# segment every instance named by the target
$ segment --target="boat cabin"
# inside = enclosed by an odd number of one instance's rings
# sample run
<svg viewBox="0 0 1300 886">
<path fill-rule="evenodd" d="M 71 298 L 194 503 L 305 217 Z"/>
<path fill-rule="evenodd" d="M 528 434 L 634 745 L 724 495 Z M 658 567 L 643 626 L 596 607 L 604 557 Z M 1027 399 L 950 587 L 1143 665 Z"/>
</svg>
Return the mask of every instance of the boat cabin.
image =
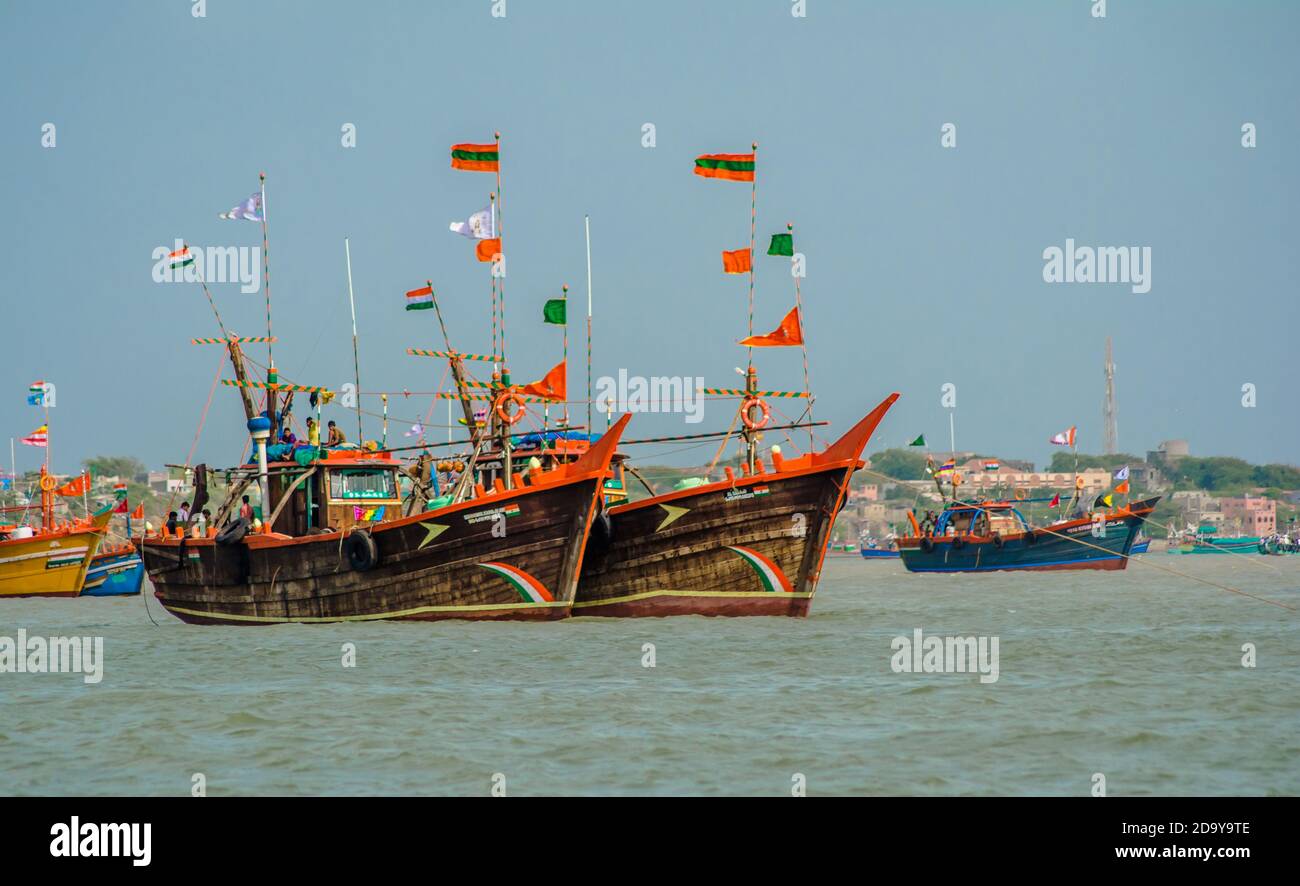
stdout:
<svg viewBox="0 0 1300 886">
<path fill-rule="evenodd" d="M 320 450 L 319 457 L 305 465 L 293 461 L 268 464 L 269 501 L 263 519 L 272 519 L 272 531 L 293 536 L 309 535 L 316 531 L 347 530 L 358 524 L 367 524 L 401 516 L 402 501 L 399 473 L 402 463 L 385 452 L 370 452 L 359 450 Z"/>
<path fill-rule="evenodd" d="M 953 505 L 943 511 L 938 517 L 933 534 L 940 536 L 949 535 L 989 537 L 995 534 L 1005 536 L 1027 532 L 1031 529 L 1022 514 L 1009 502 L 985 502 L 971 505 Z"/>
</svg>

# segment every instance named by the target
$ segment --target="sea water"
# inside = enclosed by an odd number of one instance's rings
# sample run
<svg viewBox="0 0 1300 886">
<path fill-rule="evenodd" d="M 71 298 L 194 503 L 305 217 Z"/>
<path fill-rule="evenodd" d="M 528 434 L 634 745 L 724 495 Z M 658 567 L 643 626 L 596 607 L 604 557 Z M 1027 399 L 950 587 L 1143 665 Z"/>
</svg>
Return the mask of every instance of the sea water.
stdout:
<svg viewBox="0 0 1300 886">
<path fill-rule="evenodd" d="M 0 635 L 103 637 L 102 681 L 88 685 L 79 673 L 0 673 L 0 794 L 270 794 L 743 795 L 838 794 L 1089 795 L 1103 785 L 1107 795 L 1300 794 L 1300 637 L 1296 612 L 1211 587 L 1165 568 L 1300 608 L 1300 557 L 1176 557 L 1152 552 L 1125 571 L 912 576 L 897 562 L 831 556 L 808 619 L 767 618 L 577 619 L 556 623 L 365 623 L 263 627 L 188 627 L 166 614 L 152 597 L 0 600 Z M 927 637 L 997 638 L 996 682 L 971 671 L 896 668 L 897 640 Z"/>
</svg>

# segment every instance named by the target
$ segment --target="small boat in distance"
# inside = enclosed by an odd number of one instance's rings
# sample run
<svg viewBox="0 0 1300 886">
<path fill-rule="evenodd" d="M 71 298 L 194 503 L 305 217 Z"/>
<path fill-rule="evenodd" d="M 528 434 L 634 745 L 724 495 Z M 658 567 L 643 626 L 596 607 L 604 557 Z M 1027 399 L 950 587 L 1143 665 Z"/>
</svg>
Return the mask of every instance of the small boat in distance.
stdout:
<svg viewBox="0 0 1300 886">
<path fill-rule="evenodd" d="M 86 517 L 60 523 L 53 519 L 53 501 L 58 482 L 42 465 L 39 479 L 42 519 L 41 527 L 22 525 L 0 525 L 0 597 L 45 596 L 76 596 L 80 593 L 89 566 L 98 549 L 110 516 L 109 507 Z"/>
<path fill-rule="evenodd" d="M 1218 537 L 1216 528 L 1211 525 L 1202 525 L 1190 536 L 1183 536 L 1178 544 L 1171 543 L 1167 553 L 1174 554 L 1209 554 L 1254 553 L 1259 551 L 1260 538 L 1252 536 Z"/>
<path fill-rule="evenodd" d="M 133 543 L 105 547 L 96 553 L 87 572 L 81 595 L 98 597 L 115 596 L 128 596 L 140 594 L 145 573 L 144 564 Z"/>
<path fill-rule="evenodd" d="M 1158 496 L 1034 529 L 1012 501 L 972 502 L 953 501 L 929 526 L 920 526 L 911 514 L 915 535 L 897 540 L 905 567 L 912 572 L 964 572 L 975 571 L 1081 569 L 1124 570 L 1138 530 L 1159 501 Z"/>
</svg>

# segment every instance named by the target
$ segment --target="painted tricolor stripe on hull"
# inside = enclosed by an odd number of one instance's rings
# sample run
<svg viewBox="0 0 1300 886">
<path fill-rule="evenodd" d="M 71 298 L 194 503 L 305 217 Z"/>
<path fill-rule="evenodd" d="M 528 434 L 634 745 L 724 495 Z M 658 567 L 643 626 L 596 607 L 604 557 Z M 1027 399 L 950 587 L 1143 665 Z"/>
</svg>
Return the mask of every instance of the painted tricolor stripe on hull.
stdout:
<svg viewBox="0 0 1300 886">
<path fill-rule="evenodd" d="M 500 562 L 487 562 L 479 565 L 500 575 L 511 584 L 525 601 L 535 603 L 547 603 L 554 602 L 554 598 L 541 582 L 524 571 Z"/>
<path fill-rule="evenodd" d="M 771 559 L 752 549 L 735 546 L 726 546 L 731 550 L 741 556 L 758 574 L 766 590 L 770 592 L 794 593 L 794 589 L 788 579 L 777 565 Z"/>
</svg>

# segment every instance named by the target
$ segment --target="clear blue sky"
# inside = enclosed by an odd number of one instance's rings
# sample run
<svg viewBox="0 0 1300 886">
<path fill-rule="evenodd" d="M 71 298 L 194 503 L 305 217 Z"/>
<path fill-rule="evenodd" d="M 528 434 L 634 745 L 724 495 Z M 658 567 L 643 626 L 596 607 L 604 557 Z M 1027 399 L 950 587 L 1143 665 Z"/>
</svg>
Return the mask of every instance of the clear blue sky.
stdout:
<svg viewBox="0 0 1300 886">
<path fill-rule="evenodd" d="M 210 0 L 201 20 L 187 2 L 5 3 L 0 14 L 0 116 L 5 394 L 0 397 L 2 436 L 21 437 L 39 423 L 23 396 L 33 378 L 55 381 L 54 466 L 66 472 L 89 454 L 135 454 L 153 466 L 185 458 L 216 367 L 217 351 L 189 346 L 189 337 L 216 333 L 199 288 L 151 281 L 152 250 L 181 236 L 198 245 L 258 245 L 259 225 L 216 218 L 256 188 L 258 170 L 267 172 L 277 364 L 289 378 L 336 388 L 352 376 L 343 237 L 351 237 L 364 388 L 429 390 L 438 380 L 436 362 L 404 356 L 406 346 L 438 344 L 432 313 L 404 314 L 403 292 L 433 277 L 461 348 L 489 350 L 486 275 L 446 224 L 483 206 L 492 177 L 451 171 L 447 146 L 503 133 L 511 365 L 518 380 L 536 379 L 559 358 L 558 329 L 540 324 L 541 304 L 567 282 L 580 297 L 584 286 L 583 213 L 592 215 L 596 292 L 596 374 L 703 375 L 709 385 L 732 385 L 743 357 L 746 281 L 721 275 L 719 252 L 748 242 L 748 187 L 692 176 L 693 157 L 759 144 L 759 244 L 791 219 L 809 267 L 803 291 L 818 416 L 842 429 L 894 389 L 904 394 L 872 446 L 948 438 L 940 385 L 958 384 L 957 446 L 1044 463 L 1050 434 L 1078 423 L 1082 451 L 1100 451 L 1104 337 L 1115 337 L 1121 450 L 1143 452 L 1165 438 L 1188 438 L 1194 453 L 1295 462 L 1300 428 L 1296 391 L 1297 4 L 1110 0 L 1106 19 L 1092 18 L 1090 0 L 974 3 L 807 1 L 807 18 L 792 18 L 789 0 L 508 0 L 506 19 L 492 18 L 492 1 L 305 3 Z M 1044 284 L 1042 251 L 1070 237 L 1081 244 L 1153 248 L 1153 287 Z M 245 438 L 236 395 L 219 388 L 195 460 L 232 464 Z M 788 270 L 778 259 L 759 256 L 756 327 L 771 330 L 794 301 Z M 213 287 L 229 325 L 244 334 L 264 333 L 263 296 Z M 793 389 L 802 383 L 798 351 L 760 353 L 762 385 Z M 677 416 L 639 416 L 635 435 L 695 432 Z M 726 426 L 728 406 L 712 403 L 703 427 Z M 419 416 L 428 404 L 393 402 L 394 416 Z M 1240 147 L 1242 123 L 1258 126 L 1258 148 Z M 957 124 L 957 148 L 940 148 L 940 127 Z M 340 126 L 357 125 L 357 148 L 341 147 Z M 1240 406 L 1245 382 L 1258 386 L 1258 407 Z M 57 125 L 57 148 L 41 147 L 43 123 Z M 641 147 L 641 125 L 656 124 L 657 147 Z M 38 451 L 19 447 L 19 469 L 36 465 Z M 582 390 L 580 361 L 574 360 L 570 389 Z"/>
</svg>

